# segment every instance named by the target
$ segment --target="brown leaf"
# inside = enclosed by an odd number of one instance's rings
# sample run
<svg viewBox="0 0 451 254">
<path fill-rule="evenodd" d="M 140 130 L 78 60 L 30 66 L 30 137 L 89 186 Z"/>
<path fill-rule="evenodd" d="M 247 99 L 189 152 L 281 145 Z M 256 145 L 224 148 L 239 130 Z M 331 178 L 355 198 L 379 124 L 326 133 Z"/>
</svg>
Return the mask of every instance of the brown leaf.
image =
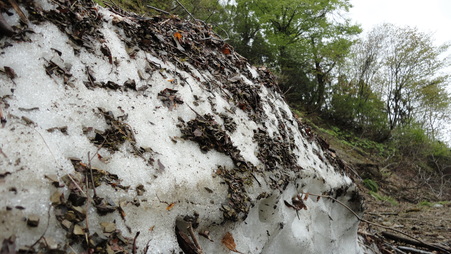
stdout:
<svg viewBox="0 0 451 254">
<path fill-rule="evenodd" d="M 16 246 L 15 241 L 16 237 L 13 235 L 14 236 L 10 236 L 8 239 L 4 239 L 2 243 L 1 249 L 0 250 L 0 254 L 15 254 L 16 252 Z"/>
<path fill-rule="evenodd" d="M 169 204 L 166 208 L 167 211 L 169 211 L 174 207 L 175 203 L 170 203 L 172 204 Z"/>
<path fill-rule="evenodd" d="M 232 54 L 231 53 L 231 52 L 230 48 L 228 44 L 225 44 L 221 49 L 222 53 L 226 55 Z"/>
<path fill-rule="evenodd" d="M 177 237 L 177 241 L 179 245 L 179 246 L 183 251 L 186 254 L 198 254 L 202 253 L 200 252 L 192 241 L 187 234 L 183 232 L 176 226 L 175 228 L 175 232 Z"/>
<path fill-rule="evenodd" d="M 100 48 L 101 51 L 103 55 L 107 57 L 109 61 L 110 65 L 111 64 L 113 63 L 113 59 L 112 56 L 111 51 L 107 45 L 102 45 Z"/>
<path fill-rule="evenodd" d="M 303 199 L 305 201 L 308 199 L 309 195 L 309 193 L 305 193 L 305 195 Z"/>
<path fill-rule="evenodd" d="M 293 205 L 288 202 L 289 201 L 284 200 L 285 205 L 291 208 L 296 209 Z"/>
<path fill-rule="evenodd" d="M 294 207 L 294 209 L 298 211 L 298 210 L 302 210 L 303 209 L 307 210 L 307 208 L 302 199 L 301 199 L 297 196 L 296 196 L 292 198 L 292 203 Z"/>
<path fill-rule="evenodd" d="M 175 39 L 176 38 L 180 43 L 181 41 L 181 40 L 183 37 L 181 33 L 177 32 L 176 31 L 173 35 Z"/>
<path fill-rule="evenodd" d="M 7 76 L 11 79 L 13 79 L 17 77 L 16 73 L 15 72 L 11 67 L 5 66 L 4 65 L 4 70 Z"/>
<path fill-rule="evenodd" d="M 227 232 L 224 236 L 221 241 L 228 249 L 234 252 L 240 253 L 240 252 L 236 250 L 236 244 L 232 235 L 230 232 Z"/>
</svg>

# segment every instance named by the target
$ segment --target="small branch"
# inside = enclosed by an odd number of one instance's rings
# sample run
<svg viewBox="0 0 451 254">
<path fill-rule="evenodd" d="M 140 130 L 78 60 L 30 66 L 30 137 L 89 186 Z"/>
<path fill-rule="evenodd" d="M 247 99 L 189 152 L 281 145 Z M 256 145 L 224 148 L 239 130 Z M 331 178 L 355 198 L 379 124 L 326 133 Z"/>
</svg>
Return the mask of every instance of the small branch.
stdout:
<svg viewBox="0 0 451 254">
<path fill-rule="evenodd" d="M 88 152 L 88 166 L 90 171 L 90 175 L 92 187 L 94 195 L 94 198 L 97 197 L 96 192 L 96 190 L 94 182 L 92 169 L 91 165 L 91 161 L 90 152 Z"/>
<path fill-rule="evenodd" d="M 141 231 L 138 231 L 135 236 L 133 242 L 133 246 L 132 253 L 135 254 L 136 254 L 137 247 L 136 244 L 137 237 L 139 236 L 140 232 Z"/>
<path fill-rule="evenodd" d="M 49 227 L 50 223 L 50 213 L 51 207 L 50 205 L 47 213 L 47 224 L 45 229 L 43 233 L 40 238 L 29 247 L 29 249 L 33 249 L 34 246 L 42 239 L 43 239 Z M 27 253 L 30 251 L 25 252 Z"/>
<path fill-rule="evenodd" d="M 67 175 L 69 178 L 79 191 L 85 195 L 85 197 L 88 197 L 87 193 L 85 193 L 82 189 L 71 176 L 72 175 L 68 174 Z"/>
<path fill-rule="evenodd" d="M 187 230 L 191 237 L 195 246 L 196 246 L 198 253 L 201 254 L 203 253 L 203 251 L 194 233 L 191 223 L 190 223 L 187 228 Z"/>
<path fill-rule="evenodd" d="M 441 251 L 445 251 L 439 246 L 422 242 L 418 240 L 413 240 L 400 236 L 385 231 L 381 234 L 385 237 L 393 240 L 402 242 L 413 245 L 421 247 L 425 247 L 431 249 Z M 401 249 L 403 248 L 399 247 L 397 248 L 401 248 Z M 418 251 L 415 253 L 419 253 Z M 426 252 L 429 253 L 431 252 Z"/>
<path fill-rule="evenodd" d="M 170 13 L 161 9 L 148 5 L 147 6 L 147 7 L 157 11 L 163 13 L 167 15 L 170 15 Z"/>
<path fill-rule="evenodd" d="M 183 8 L 193 20 L 198 21 L 185 7 L 183 4 L 182 4 L 177 0 L 176 0 L 177 4 Z"/>
</svg>

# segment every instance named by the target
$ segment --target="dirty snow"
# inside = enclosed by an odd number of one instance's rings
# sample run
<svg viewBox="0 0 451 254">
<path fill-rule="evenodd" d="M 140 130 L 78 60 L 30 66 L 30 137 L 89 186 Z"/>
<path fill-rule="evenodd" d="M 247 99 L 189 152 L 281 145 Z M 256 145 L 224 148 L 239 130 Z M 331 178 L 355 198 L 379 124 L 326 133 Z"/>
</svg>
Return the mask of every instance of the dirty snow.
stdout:
<svg viewBox="0 0 451 254">
<path fill-rule="evenodd" d="M 0 74 L 0 106 L 8 123 L 0 130 L 0 197 L 0 240 L 15 234 L 17 246 L 32 245 L 45 231 L 45 237 L 58 242 L 64 242 L 64 231 L 53 215 L 49 198 L 56 190 L 44 176 L 56 174 L 58 178 L 75 171 L 69 158 L 78 158 L 86 164 L 89 160 L 92 166 L 119 176 L 124 186 L 132 186 L 127 190 L 115 190 L 104 184 L 97 188 L 98 195 L 108 196 L 117 203 L 139 199 L 140 207 L 128 203 L 124 208 L 126 220 L 122 220 L 117 211 L 100 217 L 91 205 L 88 216 L 91 233 L 100 230 L 99 222 L 116 222 L 119 230 L 126 236 L 133 238 L 137 231 L 141 233 L 137 240 L 138 254 L 148 245 L 148 253 L 180 252 L 174 231 L 176 219 L 199 212 L 200 230 L 209 230 L 214 243 L 198 235 L 199 242 L 205 253 L 230 253 L 220 241 L 226 232 L 231 232 L 237 245 L 237 250 L 244 253 L 362 253 L 357 238 L 358 220 L 343 207 L 326 199 L 310 198 L 304 202 L 309 209 L 296 212 L 284 204 L 284 200 L 290 201 L 293 196 L 301 192 L 322 193 L 342 187 L 349 187 L 349 193 L 354 188 L 350 179 L 337 171 L 330 163 L 317 155 L 326 152 L 315 142 L 306 140 L 287 106 L 280 95 L 243 76 L 243 80 L 253 86 L 260 86 L 264 111 L 267 118 L 264 126 L 250 119 L 244 111 L 237 109 L 235 114 L 230 114 L 231 102 L 219 94 L 205 90 L 201 83 L 205 77 L 213 79 L 214 75 L 189 65 L 190 73 L 179 69 L 173 64 L 141 50 L 132 58 L 127 54 L 120 30 L 111 23 L 112 15 L 106 10 L 99 7 L 105 21 L 100 31 L 118 64 L 112 66 L 101 53 L 93 54 L 82 48 L 77 56 L 67 36 L 51 23 L 29 24 L 34 33 L 29 35 L 31 42 L 16 43 L 8 38 L 1 38 L 0 45 L 8 41 L 13 44 L 0 50 L 0 68 L 11 67 L 18 76 L 12 80 L 6 75 Z M 255 181 L 248 194 L 254 204 L 244 221 L 222 223 L 223 215 L 219 208 L 227 201 L 227 187 L 215 172 L 218 167 L 233 168 L 233 160 L 228 156 L 213 150 L 202 152 L 197 143 L 182 139 L 180 130 L 177 126 L 180 118 L 187 122 L 198 114 L 213 113 L 218 123 L 222 123 L 219 113 L 228 114 L 237 124 L 237 130 L 229 137 L 245 159 L 258 168 L 264 167 L 256 156 L 258 145 L 253 139 L 254 130 L 265 127 L 271 137 L 278 132 L 279 112 L 274 112 L 273 108 L 287 112 L 288 116 L 284 123 L 291 131 L 297 147 L 294 152 L 302 169 L 299 176 L 283 190 L 271 190 L 260 175 L 255 176 L 263 183 L 260 187 Z M 108 127 L 98 107 L 110 112 L 116 117 L 127 115 L 126 122 L 133 131 L 138 147 L 150 147 L 154 152 L 152 165 L 133 153 L 130 144 L 126 142 L 114 153 L 94 145 L 82 131 L 86 127 L 102 131 Z M 119 85 L 130 79 L 136 80 L 136 88 L 150 86 L 147 90 L 137 92 L 132 90 L 116 91 L 98 88 L 88 89 L 83 83 L 87 78 L 86 69 L 88 65 L 100 83 L 113 80 Z M 166 88 L 177 90 L 184 103 L 169 110 L 157 97 L 157 93 Z M 44 67 L 51 61 L 68 68 L 71 74 L 70 85 L 64 85 L 62 78 L 56 75 L 48 76 Z M 41 218 L 37 228 L 28 227 L 22 219 L 36 213 Z M 145 72 L 148 62 L 157 63 L 162 68 L 151 72 Z M 57 130 L 49 133 L 48 128 L 67 126 L 67 135 Z M 142 196 L 136 196 L 136 187 L 142 184 L 146 190 Z M 247 66 L 254 79 L 259 76 L 254 67 Z M 269 196 L 257 201 L 257 195 L 266 191 Z M 7 19 L 13 25 L 19 21 L 15 15 Z M 99 160 L 95 153 L 109 159 L 108 164 Z M 346 204 L 351 196 L 345 195 L 338 198 Z M 215 103 L 217 113 L 213 112 L 209 99 Z M 189 85 L 184 84 L 175 73 L 179 73 Z M 45 9 L 55 8 L 44 0 Z M 144 79 L 139 78 L 138 71 L 144 72 Z M 168 204 L 174 204 L 172 209 L 168 209 Z M 100 45 L 94 45 L 97 51 Z"/>
</svg>

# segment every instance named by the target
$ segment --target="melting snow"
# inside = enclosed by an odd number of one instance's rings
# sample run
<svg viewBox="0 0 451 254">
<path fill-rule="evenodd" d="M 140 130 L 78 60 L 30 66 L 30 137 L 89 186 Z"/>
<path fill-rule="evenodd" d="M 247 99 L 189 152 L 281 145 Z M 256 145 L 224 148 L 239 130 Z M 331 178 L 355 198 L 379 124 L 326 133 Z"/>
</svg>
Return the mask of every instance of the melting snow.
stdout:
<svg viewBox="0 0 451 254">
<path fill-rule="evenodd" d="M 92 50 L 75 45 L 55 24 L 47 21 L 29 24 L 29 42 L 16 42 L 10 38 L 1 39 L 0 69 L 5 66 L 12 68 L 18 76 L 13 79 L 0 73 L 0 106 L 8 123 L 0 130 L 0 193 L 1 197 L 0 212 L 2 218 L 0 236 L 3 240 L 15 234 L 17 246 L 30 246 L 43 235 L 64 246 L 66 232 L 54 215 L 55 209 L 49 200 L 52 194 L 59 190 L 69 196 L 69 186 L 55 188 L 45 176 L 56 175 L 62 185 L 62 177 L 68 174 L 76 176 L 71 158 L 76 158 L 97 169 L 117 175 L 128 189 L 115 189 L 104 183 L 96 188 L 97 195 L 111 199 L 116 205 L 120 204 L 126 219 L 121 218 L 119 210 L 100 217 L 93 205 L 86 205 L 90 234 L 102 232 L 101 222 L 115 222 L 122 235 L 132 238 L 140 231 L 136 246 L 141 253 L 149 245 L 148 253 L 167 253 L 181 251 L 174 232 L 176 220 L 199 213 L 199 225 L 195 232 L 209 230 L 212 241 L 196 234 L 204 253 L 230 253 L 220 241 L 226 232 L 231 232 L 240 253 L 362 253 L 357 240 L 357 219 L 343 207 L 326 199 L 310 198 L 304 202 L 308 209 L 297 211 L 283 204 L 300 192 L 323 193 L 335 193 L 339 189 L 346 190 L 338 199 L 348 204 L 354 190 L 351 180 L 327 159 L 327 151 L 308 135 L 295 119 L 280 95 L 272 89 L 261 84 L 261 74 L 247 63 L 244 68 L 250 75 L 239 74 L 238 78 L 246 85 L 258 91 L 262 106 L 261 119 L 255 120 L 250 113 L 234 104 L 231 92 L 218 89 L 209 89 L 206 83 L 219 84 L 225 81 L 209 70 L 196 67 L 188 62 L 173 62 L 157 54 L 137 48 L 133 58 L 128 52 L 127 39 L 123 30 L 115 25 L 113 20 L 117 15 L 97 6 L 103 19 L 99 34 L 103 35 L 102 41 L 92 40 Z M 202 151 L 198 143 L 183 138 L 179 124 L 209 113 L 220 126 L 225 126 L 224 113 L 236 123 L 236 130 L 229 133 L 231 142 L 239 151 L 243 159 L 256 168 L 252 184 L 245 185 L 251 206 L 244 221 L 226 221 L 221 207 L 230 201 L 229 187 L 217 172 L 219 166 L 230 170 L 236 168 L 236 162 L 231 155 L 213 150 Z M 279 139 L 283 125 L 296 147 L 284 152 L 294 154 L 297 165 L 302 168 L 298 173 L 277 165 L 272 171 L 258 157 L 260 147 L 254 136 L 259 129 L 266 131 L 269 138 Z M 115 152 L 95 144 L 89 139 L 111 127 L 103 115 L 110 111 L 116 120 L 121 117 L 133 134 L 135 141 L 126 140 Z M 84 84 L 89 78 L 87 67 L 93 73 L 97 82 L 113 81 L 120 86 L 129 80 L 136 81 L 136 89 L 121 89 L 89 88 Z M 175 89 L 184 104 L 177 104 L 170 110 L 157 96 L 164 89 Z M 52 62 L 72 75 L 66 84 L 61 76 L 45 73 Z M 40 224 L 36 227 L 29 227 L 22 219 L 32 214 L 40 215 Z M 101 47 L 107 45 L 116 64 L 110 64 L 109 59 L 101 53 Z M 141 156 L 135 151 L 135 147 L 152 149 Z M 271 178 L 282 181 L 279 187 L 271 188 Z M 45 1 L 36 1 L 50 10 L 56 7 Z M 12 24 L 19 24 L 16 15 L 7 19 Z M 141 196 L 136 194 L 140 184 L 146 190 Z M 72 248 L 79 250 L 82 246 L 75 244 Z M 85 227 L 85 222 L 79 222 L 80 227 Z M 85 190 L 92 197 L 92 190 Z"/>
</svg>

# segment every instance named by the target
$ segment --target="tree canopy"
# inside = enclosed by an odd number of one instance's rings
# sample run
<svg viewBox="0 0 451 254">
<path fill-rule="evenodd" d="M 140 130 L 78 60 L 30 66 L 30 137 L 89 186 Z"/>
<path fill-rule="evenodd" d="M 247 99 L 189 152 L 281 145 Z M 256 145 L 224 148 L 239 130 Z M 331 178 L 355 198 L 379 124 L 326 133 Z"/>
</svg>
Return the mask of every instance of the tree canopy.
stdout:
<svg viewBox="0 0 451 254">
<path fill-rule="evenodd" d="M 449 83 L 449 76 L 440 72 L 450 64 L 442 57 L 448 46 L 435 46 L 431 36 L 411 27 L 399 27 L 389 24 L 382 24 L 362 36 L 360 27 L 347 18 L 346 14 L 352 6 L 348 0 L 172 0 L 165 1 L 153 0 L 117 0 L 123 5 L 134 6 L 132 10 L 141 8 L 160 15 L 158 8 L 164 12 L 189 18 L 196 18 L 212 24 L 213 28 L 239 53 L 256 65 L 264 65 L 270 68 L 278 78 L 281 89 L 289 103 L 296 108 L 320 115 L 343 127 L 351 129 L 371 138 L 380 140 L 388 139 L 397 128 L 420 125 L 431 138 L 440 137 L 438 124 L 449 117 L 450 105 L 450 96 L 445 88 Z M 149 4 L 153 8 L 146 8 Z"/>
</svg>

